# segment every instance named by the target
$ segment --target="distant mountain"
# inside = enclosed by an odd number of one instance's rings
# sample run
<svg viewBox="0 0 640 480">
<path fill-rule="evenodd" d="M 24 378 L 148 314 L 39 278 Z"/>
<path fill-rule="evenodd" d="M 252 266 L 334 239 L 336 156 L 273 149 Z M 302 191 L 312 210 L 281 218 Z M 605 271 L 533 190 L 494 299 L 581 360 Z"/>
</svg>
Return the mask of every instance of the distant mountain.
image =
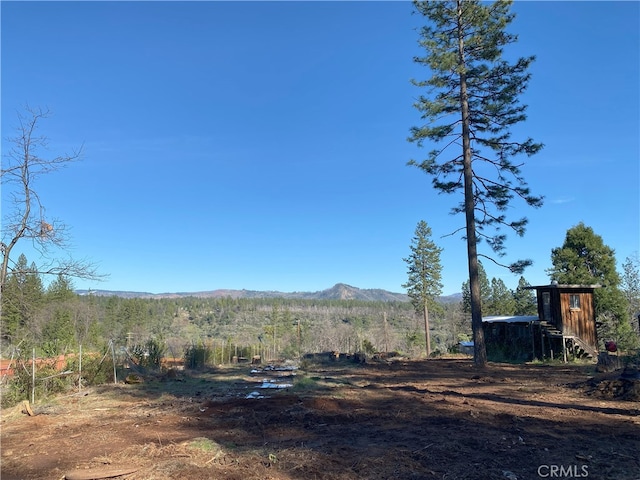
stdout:
<svg viewBox="0 0 640 480">
<path fill-rule="evenodd" d="M 362 289 L 339 283 L 328 289 L 315 292 L 289 292 L 221 289 L 209 291 L 165 293 L 155 294 L 146 292 L 96 290 L 77 290 L 76 293 L 80 295 L 115 296 L 126 298 L 178 298 L 183 297 L 216 298 L 228 297 L 235 298 L 277 298 L 300 299 L 356 300 L 373 301 L 396 301 L 405 302 L 409 300 L 407 295 L 400 293 L 395 293 L 380 289 Z"/>
<path fill-rule="evenodd" d="M 95 289 L 97 290 L 90 289 L 92 290 L 76 289 L 75 293 L 82 296 L 90 295 L 101 296 L 114 296 L 124 298 L 166 298 L 162 295 L 159 295 L 147 292 L 119 291 L 103 290 Z"/>
<path fill-rule="evenodd" d="M 220 289 L 209 291 L 165 293 L 156 294 L 144 292 L 98 290 L 75 290 L 78 295 L 115 296 L 125 298 L 178 298 L 187 297 L 210 298 L 222 298 L 226 297 L 237 298 L 275 298 L 321 300 L 348 300 L 398 302 L 408 302 L 409 298 L 406 294 L 390 292 L 382 289 L 362 289 L 341 283 L 339 283 L 328 289 L 315 292 L 290 292 Z M 444 303 L 454 303 L 461 300 L 461 293 L 442 297 L 438 300 Z"/>
<path fill-rule="evenodd" d="M 439 297 L 439 301 L 442 303 L 456 303 L 461 302 L 463 297 L 462 293 L 456 293 L 451 295 L 443 296 Z"/>
<path fill-rule="evenodd" d="M 409 297 L 405 294 L 395 293 L 380 289 L 361 289 L 347 285 L 342 283 L 338 283 L 331 288 L 320 292 L 316 292 L 314 298 L 322 299 L 351 300 L 382 301 L 400 301 L 404 302 L 409 301 Z"/>
</svg>

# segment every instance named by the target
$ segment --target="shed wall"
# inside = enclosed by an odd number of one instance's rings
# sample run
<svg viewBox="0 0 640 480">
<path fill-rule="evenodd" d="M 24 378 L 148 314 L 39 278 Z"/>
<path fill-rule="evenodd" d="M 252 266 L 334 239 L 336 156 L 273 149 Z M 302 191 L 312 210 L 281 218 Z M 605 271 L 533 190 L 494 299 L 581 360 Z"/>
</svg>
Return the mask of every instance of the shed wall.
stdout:
<svg viewBox="0 0 640 480">
<path fill-rule="evenodd" d="M 597 340 L 595 320 L 595 313 L 593 295 L 593 288 L 559 287 L 538 287 L 537 292 L 538 310 L 540 318 L 548 322 L 567 335 L 576 336 L 597 350 Z M 570 295 L 579 295 L 580 308 L 570 308 Z M 544 299 L 546 293 L 550 301 L 546 308 Z"/>
<path fill-rule="evenodd" d="M 565 334 L 577 336 L 589 344 L 597 348 L 597 343 L 595 325 L 595 315 L 593 301 L 593 296 L 591 292 L 575 292 L 577 291 L 568 292 L 562 291 L 560 294 L 560 305 L 562 330 Z M 580 300 L 580 308 L 576 309 L 570 307 L 570 295 L 577 295 Z"/>
</svg>

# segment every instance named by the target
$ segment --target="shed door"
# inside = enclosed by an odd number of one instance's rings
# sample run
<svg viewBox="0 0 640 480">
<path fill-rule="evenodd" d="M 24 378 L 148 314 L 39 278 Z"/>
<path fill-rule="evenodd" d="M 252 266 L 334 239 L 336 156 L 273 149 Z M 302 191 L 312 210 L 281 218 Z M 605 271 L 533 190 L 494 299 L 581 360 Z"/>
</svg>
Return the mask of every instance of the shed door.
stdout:
<svg viewBox="0 0 640 480">
<path fill-rule="evenodd" d="M 551 313 L 551 305 L 550 292 L 546 291 L 548 292 L 542 292 L 543 314 L 543 318 L 548 321 L 552 320 Z"/>
</svg>

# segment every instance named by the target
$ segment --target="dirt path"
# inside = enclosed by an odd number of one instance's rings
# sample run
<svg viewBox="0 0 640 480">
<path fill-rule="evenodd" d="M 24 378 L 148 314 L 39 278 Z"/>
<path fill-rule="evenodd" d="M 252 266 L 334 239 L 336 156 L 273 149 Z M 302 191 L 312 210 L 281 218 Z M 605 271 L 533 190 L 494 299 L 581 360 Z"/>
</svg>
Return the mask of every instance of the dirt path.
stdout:
<svg viewBox="0 0 640 480">
<path fill-rule="evenodd" d="M 215 371 L 147 381 L 138 385 L 108 385 L 35 407 L 37 415 L 30 418 L 17 410 L 2 413 L 2 479 L 59 479 L 106 469 L 126 468 L 137 471 L 120 478 L 135 480 L 190 479 L 301 479 L 505 479 L 572 478 L 640 480 L 640 403 L 602 398 L 575 386 L 589 379 L 590 366 L 493 365 L 479 374 L 468 361 L 447 359 L 358 365 L 333 363 L 298 371 L 292 389 L 258 389 L 266 376 L 287 375 L 293 372 L 249 372 L 250 367 L 236 367 Z M 247 398 L 254 391 L 269 398 Z"/>
</svg>

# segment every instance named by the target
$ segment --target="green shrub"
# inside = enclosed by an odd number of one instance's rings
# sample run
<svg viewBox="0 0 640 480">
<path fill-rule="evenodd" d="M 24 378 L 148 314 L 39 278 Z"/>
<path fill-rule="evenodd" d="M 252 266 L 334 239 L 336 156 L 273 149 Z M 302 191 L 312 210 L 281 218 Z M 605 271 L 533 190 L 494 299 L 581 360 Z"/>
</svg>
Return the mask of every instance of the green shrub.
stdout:
<svg viewBox="0 0 640 480">
<path fill-rule="evenodd" d="M 212 348 L 202 343 L 196 344 L 192 344 L 185 349 L 184 358 L 184 365 L 186 369 L 195 369 L 202 368 L 207 365 L 209 365 L 213 356 Z"/>
<path fill-rule="evenodd" d="M 136 362 L 137 365 L 146 368 L 159 369 L 166 352 L 166 347 L 163 342 L 155 339 L 150 339 L 143 344 L 136 344 L 131 349 L 131 355 Z"/>
<path fill-rule="evenodd" d="M 376 352 L 376 348 L 375 347 L 369 340 L 365 339 L 364 339 L 362 343 L 362 348 L 363 352 L 368 354 L 372 354 Z"/>
<path fill-rule="evenodd" d="M 314 390 L 318 388 L 318 381 L 321 379 L 318 377 L 314 377 L 300 376 L 295 378 L 293 390 L 297 392 L 306 392 Z"/>
<path fill-rule="evenodd" d="M 76 384 L 78 376 L 73 374 L 66 374 L 57 370 L 51 365 L 40 365 L 36 367 L 35 378 L 35 388 L 33 391 L 36 401 L 40 401 L 49 397 L 72 389 Z M 8 378 L 6 384 L 2 386 L 1 406 L 5 408 L 13 406 L 24 400 L 31 401 L 33 384 L 31 365 L 21 359 L 16 364 L 14 375 Z M 69 370 L 65 368 L 65 372 Z"/>
<path fill-rule="evenodd" d="M 84 355 L 82 359 L 82 378 L 83 386 L 88 385 L 98 385 L 113 382 L 113 360 L 111 355 L 100 357 L 96 355 Z M 78 372 L 79 368 L 79 362 L 76 356 L 68 365 L 68 369 Z"/>
<path fill-rule="evenodd" d="M 15 405 L 24 400 L 31 400 L 31 389 L 32 381 L 31 372 L 22 368 L 16 368 L 13 376 L 6 379 L 6 384 L 2 385 L 1 403 L 2 408 L 7 408 Z"/>
</svg>

